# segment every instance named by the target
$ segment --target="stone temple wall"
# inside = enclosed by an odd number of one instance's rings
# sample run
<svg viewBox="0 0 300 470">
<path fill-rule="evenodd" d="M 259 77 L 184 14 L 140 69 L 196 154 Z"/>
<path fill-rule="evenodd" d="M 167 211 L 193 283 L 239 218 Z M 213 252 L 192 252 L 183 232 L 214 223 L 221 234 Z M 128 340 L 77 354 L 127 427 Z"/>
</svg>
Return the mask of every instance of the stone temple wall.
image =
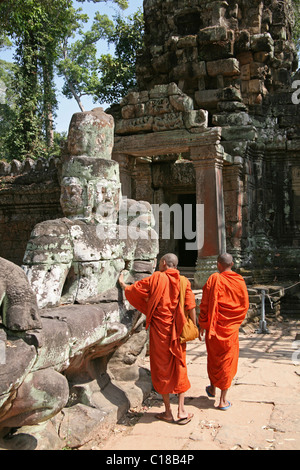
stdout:
<svg viewBox="0 0 300 470">
<path fill-rule="evenodd" d="M 173 82 L 178 83 L 183 92 L 191 96 L 199 106 L 212 109 L 220 108 L 226 110 L 226 104 L 218 105 L 220 101 L 242 101 L 247 105 L 256 105 L 264 94 L 281 86 L 289 79 L 289 72 L 295 69 L 297 63 L 295 47 L 291 40 L 292 9 L 290 1 L 257 0 L 223 1 L 191 0 L 183 2 L 171 0 L 144 0 L 145 26 L 145 53 L 138 59 L 137 70 L 140 90 L 151 89 L 154 85 Z M 220 95 L 224 88 L 236 85 L 235 99 Z"/>
<path fill-rule="evenodd" d="M 11 163 L 0 162 L 0 256 L 21 266 L 27 243 L 34 225 L 44 220 L 53 219 L 63 216 L 60 204 L 60 193 L 61 191 L 59 181 L 60 162 L 57 158 L 52 158 L 48 161 L 40 159 L 36 161 L 29 159 L 22 163 L 14 159 Z"/>
<path fill-rule="evenodd" d="M 298 277 L 298 262 L 300 242 L 300 143 L 299 94 L 294 86 L 299 78 L 295 46 L 291 39 L 291 28 L 293 21 L 291 2 L 278 0 L 219 1 L 199 0 L 144 0 L 145 31 L 145 52 L 139 56 L 137 63 L 138 88 L 123 99 L 117 112 L 111 111 L 115 118 L 115 146 L 112 157 L 119 162 L 123 194 L 130 198 L 156 203 L 175 204 L 183 194 L 197 193 L 197 179 L 190 153 L 184 146 L 178 150 L 177 142 L 186 142 L 187 136 L 201 140 L 206 132 L 217 128 L 223 150 L 222 183 L 227 250 L 234 254 L 240 267 L 258 274 L 260 280 L 263 271 L 268 280 L 280 277 Z M 48 163 L 26 161 L 21 168 L 18 162 L 0 165 L 0 233 L 1 239 L 0 256 L 20 264 L 31 230 L 38 222 L 63 216 L 60 206 L 59 164 L 53 160 Z M 165 133 L 170 137 L 161 154 L 149 151 L 149 136 Z M 124 152 L 128 138 L 133 152 Z M 170 244 L 161 241 L 161 251 Z M 176 146 L 172 141 L 175 134 Z"/>
<path fill-rule="evenodd" d="M 300 116 L 296 49 L 290 35 L 294 19 L 291 2 L 278 0 L 237 0 L 219 1 L 197 0 L 144 0 L 145 31 L 145 50 L 137 59 L 138 92 L 129 93 L 121 103 L 121 111 L 116 119 L 116 159 L 123 164 L 123 178 L 133 197 L 138 199 L 140 191 L 149 202 L 173 202 L 175 193 L 197 193 L 200 182 L 194 174 L 188 181 L 189 167 L 192 158 L 190 152 L 182 153 L 187 165 L 181 164 L 180 184 L 174 189 L 173 170 L 167 168 L 178 163 L 178 155 L 172 145 L 166 145 L 162 155 L 146 151 L 151 133 L 165 132 L 165 140 L 172 141 L 171 132 L 184 133 L 199 134 L 199 148 L 204 130 L 218 129 L 223 150 L 222 185 L 227 250 L 234 254 L 239 266 L 246 271 L 250 269 L 258 281 L 290 277 L 299 278 L 298 262 L 300 242 L 299 218 L 300 150 Z M 137 152 L 132 151 L 129 160 L 119 155 L 127 138 L 130 149 L 138 148 Z M 141 148 L 145 149 L 141 162 Z M 177 94 L 174 101 L 174 89 Z"/>
</svg>

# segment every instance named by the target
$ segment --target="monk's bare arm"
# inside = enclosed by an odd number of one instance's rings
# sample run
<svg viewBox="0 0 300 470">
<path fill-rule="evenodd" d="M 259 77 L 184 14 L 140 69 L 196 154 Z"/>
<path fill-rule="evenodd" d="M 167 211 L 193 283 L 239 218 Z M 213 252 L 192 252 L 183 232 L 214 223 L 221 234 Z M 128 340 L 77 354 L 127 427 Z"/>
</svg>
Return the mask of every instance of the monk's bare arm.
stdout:
<svg viewBox="0 0 300 470">
<path fill-rule="evenodd" d="M 124 276 L 122 272 L 119 277 L 119 284 L 122 289 L 123 289 L 124 291 L 127 286 L 127 284 L 125 284 L 124 280 Z"/>
<path fill-rule="evenodd" d="M 187 311 L 187 312 L 189 316 L 192 320 L 195 325 L 197 325 L 196 314 L 196 309 L 194 308 L 192 309 Z"/>
</svg>

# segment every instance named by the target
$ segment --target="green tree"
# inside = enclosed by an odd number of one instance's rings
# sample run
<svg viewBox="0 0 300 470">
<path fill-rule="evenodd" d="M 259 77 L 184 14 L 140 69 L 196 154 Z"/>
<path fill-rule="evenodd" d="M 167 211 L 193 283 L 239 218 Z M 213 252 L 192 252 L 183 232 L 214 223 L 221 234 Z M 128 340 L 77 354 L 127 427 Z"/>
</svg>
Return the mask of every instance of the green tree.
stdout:
<svg viewBox="0 0 300 470">
<path fill-rule="evenodd" d="M 47 148 L 52 145 L 53 127 L 53 115 L 57 104 L 55 95 L 54 76 L 54 66 L 57 55 L 57 45 L 64 33 L 64 24 L 69 21 L 69 14 L 72 2 L 68 0 L 8 0 L 0 4 L 0 27 L 13 41 L 15 48 L 14 62 L 17 66 L 15 76 L 12 84 L 16 98 L 17 115 L 14 124 L 7 136 L 7 142 L 10 149 L 11 158 L 25 159 L 28 155 L 33 158 L 47 153 Z"/>
<path fill-rule="evenodd" d="M 16 118 L 13 125 L 7 135 L 6 142 L 10 152 L 10 158 L 25 159 L 28 155 L 32 158 L 47 155 L 53 144 L 54 135 L 53 130 L 53 118 L 57 106 L 54 79 L 55 68 L 61 49 L 61 45 L 72 31 L 73 35 L 78 25 L 78 12 L 74 9 L 72 0 L 6 0 L 0 3 L 0 42 L 5 35 L 11 38 L 16 49 L 14 60 L 16 73 L 12 84 L 16 99 Z M 103 1 L 110 1 L 125 9 L 129 4 L 124 0 L 93 0 L 94 4 Z M 86 0 L 79 0 L 83 3 Z"/>
<path fill-rule="evenodd" d="M 58 74 L 64 77 L 65 82 L 63 88 L 63 93 L 68 99 L 75 98 L 81 111 L 85 111 L 81 101 L 81 97 L 90 93 L 90 85 L 93 80 L 96 63 L 96 54 L 97 50 L 96 45 L 100 38 L 95 28 L 88 32 L 84 32 L 84 26 L 89 19 L 87 15 L 82 14 L 80 9 L 75 12 L 72 23 L 70 23 L 68 32 L 65 36 L 61 44 L 61 57 L 57 64 Z M 74 41 L 75 35 L 81 38 Z"/>
<path fill-rule="evenodd" d="M 102 54 L 98 62 L 97 67 L 100 78 L 98 84 L 95 88 L 94 95 L 97 100 L 101 103 L 107 102 L 109 103 L 118 102 L 128 91 L 136 86 L 136 76 L 135 69 L 137 53 L 142 49 L 143 43 L 143 33 L 144 29 L 143 16 L 142 12 L 139 10 L 125 20 L 118 15 L 115 19 L 115 24 L 113 28 L 105 30 L 103 36 L 108 42 L 108 44 L 113 44 L 115 48 L 114 57 L 110 54 Z"/>
<path fill-rule="evenodd" d="M 7 139 L 6 137 L 10 130 L 16 118 L 16 111 L 15 104 L 14 95 L 12 91 L 12 81 L 13 79 L 15 66 L 7 61 L 0 60 L 0 159 L 2 158 L 6 159 L 9 153 L 9 149 L 7 146 Z"/>
<path fill-rule="evenodd" d="M 120 99 L 136 84 L 135 73 L 136 52 L 142 47 L 143 39 L 143 16 L 140 10 L 134 14 L 124 19 L 120 15 L 116 15 L 113 22 L 107 15 L 96 14 L 90 31 L 84 32 L 82 26 L 86 20 L 85 16 L 78 17 L 79 22 L 83 22 L 76 29 L 79 39 L 72 43 L 68 43 L 71 36 L 63 44 L 62 53 L 63 57 L 58 66 L 59 72 L 65 79 L 63 90 L 64 95 L 70 99 L 74 96 L 82 112 L 84 108 L 80 99 L 83 95 L 92 95 L 94 102 L 111 103 Z M 97 59 L 97 45 L 100 39 L 106 40 L 108 44 L 114 46 L 114 56 L 110 54 L 103 54 Z"/>
</svg>

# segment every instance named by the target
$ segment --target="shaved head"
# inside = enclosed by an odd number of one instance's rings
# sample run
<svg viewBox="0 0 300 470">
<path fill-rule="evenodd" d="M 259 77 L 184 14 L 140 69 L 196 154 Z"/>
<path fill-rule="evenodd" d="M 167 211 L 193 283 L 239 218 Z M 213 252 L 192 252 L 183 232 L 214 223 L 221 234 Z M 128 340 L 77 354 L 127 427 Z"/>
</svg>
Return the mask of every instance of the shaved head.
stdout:
<svg viewBox="0 0 300 470">
<path fill-rule="evenodd" d="M 163 256 L 162 256 L 161 260 L 165 261 L 166 265 L 170 268 L 177 268 L 178 262 L 178 258 L 175 254 L 169 253 L 168 253 Z"/>
<path fill-rule="evenodd" d="M 175 269 L 177 269 L 178 261 L 178 259 L 176 255 L 171 253 L 169 253 L 162 256 L 159 262 L 159 265 L 158 270 L 162 272 L 170 268 Z"/>
<path fill-rule="evenodd" d="M 231 267 L 233 264 L 233 259 L 231 255 L 227 253 L 225 253 L 218 256 L 217 261 L 219 263 L 225 268 Z"/>
</svg>

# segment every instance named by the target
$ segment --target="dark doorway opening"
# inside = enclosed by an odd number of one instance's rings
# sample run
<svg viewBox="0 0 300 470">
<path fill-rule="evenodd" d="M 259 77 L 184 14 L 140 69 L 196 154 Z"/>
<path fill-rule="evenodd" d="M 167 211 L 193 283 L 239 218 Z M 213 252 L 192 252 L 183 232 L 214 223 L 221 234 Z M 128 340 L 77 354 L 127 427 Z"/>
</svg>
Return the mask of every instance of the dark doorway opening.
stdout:
<svg viewBox="0 0 300 470">
<path fill-rule="evenodd" d="M 178 241 L 178 249 L 179 265 L 186 267 L 195 267 L 197 259 L 198 253 L 197 249 L 190 249 L 190 245 L 196 241 L 196 235 L 192 239 L 192 234 L 196 234 L 196 198 L 196 194 L 179 194 L 178 197 L 178 203 L 182 209 L 182 216 L 181 220 L 182 226 L 182 237 Z"/>
</svg>

